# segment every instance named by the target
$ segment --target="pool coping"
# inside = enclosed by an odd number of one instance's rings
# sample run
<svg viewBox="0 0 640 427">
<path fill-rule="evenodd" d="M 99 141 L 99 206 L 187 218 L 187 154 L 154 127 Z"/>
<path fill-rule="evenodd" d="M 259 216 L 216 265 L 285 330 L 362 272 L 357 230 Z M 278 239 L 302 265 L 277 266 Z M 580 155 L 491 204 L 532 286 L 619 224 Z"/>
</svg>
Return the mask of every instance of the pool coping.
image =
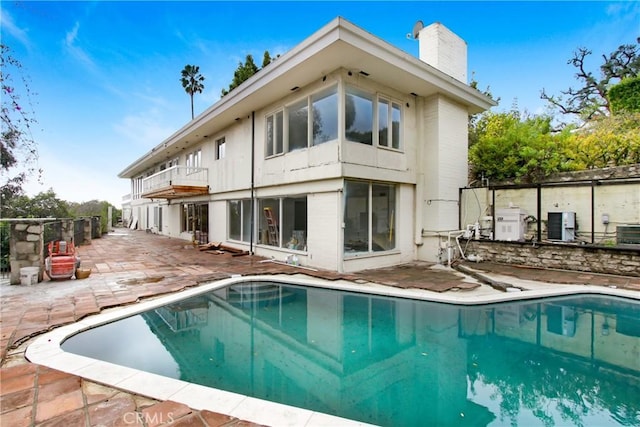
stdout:
<svg viewBox="0 0 640 427">
<path fill-rule="evenodd" d="M 479 305 L 539 298 L 583 294 L 596 294 L 621 297 L 640 301 L 640 292 L 609 287 L 582 285 L 553 285 L 538 289 L 509 292 L 495 292 L 479 295 L 472 292 L 457 292 L 436 293 L 418 289 L 404 289 L 370 283 L 355 283 L 342 280 L 333 281 L 305 276 L 277 275 L 236 275 L 227 279 L 223 279 L 168 295 L 126 306 L 113 309 L 55 329 L 39 337 L 26 348 L 25 357 L 31 362 L 81 377 L 85 379 L 154 399 L 176 401 L 198 410 L 209 410 L 260 424 L 285 426 L 320 426 L 325 425 L 364 426 L 369 424 L 310 410 L 264 400 L 236 393 L 208 387 L 62 351 L 61 344 L 69 337 L 85 330 L 141 313 L 168 304 L 230 285 L 250 281 L 267 281 L 320 288 L 335 289 L 375 295 L 404 298 L 461 305 Z"/>
</svg>

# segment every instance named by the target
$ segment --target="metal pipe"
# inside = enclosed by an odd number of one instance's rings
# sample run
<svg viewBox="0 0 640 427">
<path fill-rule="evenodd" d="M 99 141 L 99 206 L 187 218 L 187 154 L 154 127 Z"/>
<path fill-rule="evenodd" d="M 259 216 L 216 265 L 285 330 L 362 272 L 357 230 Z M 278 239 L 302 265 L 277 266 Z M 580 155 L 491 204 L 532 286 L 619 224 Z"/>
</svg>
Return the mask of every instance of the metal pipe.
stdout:
<svg viewBox="0 0 640 427">
<path fill-rule="evenodd" d="M 255 225 L 255 111 L 252 111 L 251 132 L 251 184 L 250 196 L 251 200 L 250 229 L 250 254 L 253 255 L 254 253 L 253 247 L 254 243 Z"/>
<path fill-rule="evenodd" d="M 540 242 L 542 241 L 541 226 L 542 222 L 541 218 L 542 212 L 541 202 L 542 204 L 542 188 L 540 184 L 538 184 L 537 187 L 537 215 L 536 213 L 537 219 L 537 241 Z"/>
</svg>

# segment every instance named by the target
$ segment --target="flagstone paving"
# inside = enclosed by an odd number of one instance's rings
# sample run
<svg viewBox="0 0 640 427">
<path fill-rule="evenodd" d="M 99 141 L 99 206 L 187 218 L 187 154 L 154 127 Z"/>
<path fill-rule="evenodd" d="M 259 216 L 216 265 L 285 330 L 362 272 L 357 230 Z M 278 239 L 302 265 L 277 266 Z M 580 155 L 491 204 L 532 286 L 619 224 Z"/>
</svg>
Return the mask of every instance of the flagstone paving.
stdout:
<svg viewBox="0 0 640 427">
<path fill-rule="evenodd" d="M 186 426 L 256 425 L 248 422 L 208 411 L 197 411 L 175 402 L 160 402 L 93 383 L 79 377 L 27 362 L 24 358 L 24 344 L 31 338 L 59 326 L 71 323 L 106 309 L 134 303 L 140 300 L 178 291 L 235 275 L 304 274 L 330 280 L 342 279 L 362 283 L 370 282 L 404 288 L 418 288 L 438 292 L 472 289 L 481 285 L 471 276 L 499 287 L 509 277 L 552 283 L 583 283 L 640 290 L 640 278 L 600 275 L 550 270 L 540 270 L 486 263 L 463 266 L 467 275 L 448 269 L 434 268 L 433 264 L 420 262 L 350 274 L 304 269 L 254 256 L 234 256 L 229 253 L 219 254 L 214 251 L 201 251 L 186 241 L 125 229 L 120 229 L 78 248 L 82 261 L 82 268 L 92 268 L 91 277 L 80 280 L 46 281 L 30 286 L 1 284 L 0 313 L 0 426 L 128 426 L 132 425 L 151 426 L 161 425 Z"/>
</svg>

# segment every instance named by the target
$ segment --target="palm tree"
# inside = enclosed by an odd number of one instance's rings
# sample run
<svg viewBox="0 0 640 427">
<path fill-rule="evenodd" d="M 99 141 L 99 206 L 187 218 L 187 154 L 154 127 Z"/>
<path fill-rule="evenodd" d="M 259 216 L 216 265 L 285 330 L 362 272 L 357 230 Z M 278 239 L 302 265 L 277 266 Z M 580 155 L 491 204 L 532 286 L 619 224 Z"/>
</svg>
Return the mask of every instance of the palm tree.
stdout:
<svg viewBox="0 0 640 427">
<path fill-rule="evenodd" d="M 181 72 L 181 81 L 182 85 L 186 92 L 190 95 L 191 101 L 191 107 L 192 121 L 194 117 L 193 97 L 195 93 L 202 93 L 204 86 L 202 82 L 206 79 L 199 73 L 199 66 L 191 65 L 186 65 Z"/>
</svg>

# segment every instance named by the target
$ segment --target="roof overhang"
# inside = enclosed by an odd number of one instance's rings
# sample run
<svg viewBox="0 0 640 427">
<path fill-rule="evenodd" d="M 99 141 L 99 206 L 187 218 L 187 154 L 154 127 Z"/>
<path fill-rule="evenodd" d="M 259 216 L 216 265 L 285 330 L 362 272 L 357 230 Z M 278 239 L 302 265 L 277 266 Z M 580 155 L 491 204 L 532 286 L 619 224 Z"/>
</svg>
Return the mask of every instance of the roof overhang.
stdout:
<svg viewBox="0 0 640 427">
<path fill-rule="evenodd" d="M 215 134 L 239 120 L 249 117 L 251 113 L 286 96 L 295 87 L 303 87 L 340 68 L 368 73 L 368 78 L 400 92 L 425 97 L 440 93 L 466 106 L 471 114 L 482 112 L 497 104 L 478 91 L 358 27 L 339 16 L 294 48 L 271 63 L 210 107 L 164 141 L 123 170 L 118 176 L 122 178 L 133 178 L 159 162 L 178 156 L 182 150 L 203 140 L 206 136 Z"/>
</svg>

